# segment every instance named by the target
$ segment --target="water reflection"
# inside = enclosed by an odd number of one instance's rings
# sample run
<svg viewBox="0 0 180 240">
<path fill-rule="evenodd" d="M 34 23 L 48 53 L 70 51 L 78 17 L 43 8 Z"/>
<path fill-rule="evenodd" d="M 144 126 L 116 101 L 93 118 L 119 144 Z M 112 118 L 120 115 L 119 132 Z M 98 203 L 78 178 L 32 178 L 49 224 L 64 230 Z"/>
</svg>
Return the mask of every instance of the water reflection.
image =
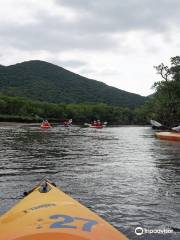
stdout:
<svg viewBox="0 0 180 240">
<path fill-rule="evenodd" d="M 69 128 L 58 127 L 48 130 L 39 129 L 37 126 L 25 126 L 16 128 L 12 127 L 1 127 L 0 132 L 0 165 L 1 201 L 0 212 L 3 213 L 15 202 L 14 196 L 19 197 L 22 192 L 30 188 L 45 176 L 49 177 L 53 181 L 63 190 L 87 206 L 95 211 L 118 228 L 124 231 L 131 239 L 153 239 L 152 236 L 137 237 L 134 233 L 134 229 L 138 226 L 150 228 L 157 228 L 171 226 L 180 228 L 179 206 L 180 180 L 179 176 L 180 162 L 179 154 L 180 152 L 180 144 L 163 141 L 155 139 L 151 130 L 146 127 L 131 127 L 109 128 L 100 130 L 90 129 L 85 129 L 77 127 Z M 169 236 L 163 236 L 163 239 L 176 239 L 177 235 Z"/>
</svg>

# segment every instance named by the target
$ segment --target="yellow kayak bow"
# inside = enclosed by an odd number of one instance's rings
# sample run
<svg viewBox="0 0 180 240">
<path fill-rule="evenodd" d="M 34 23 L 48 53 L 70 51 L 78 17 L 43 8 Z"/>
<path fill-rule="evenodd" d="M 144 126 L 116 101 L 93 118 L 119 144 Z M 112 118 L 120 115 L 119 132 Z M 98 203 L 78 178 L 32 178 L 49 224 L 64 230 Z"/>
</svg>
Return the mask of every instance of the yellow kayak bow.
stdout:
<svg viewBox="0 0 180 240">
<path fill-rule="evenodd" d="M 58 189 L 53 184 L 46 180 L 44 183 L 37 186 L 30 192 L 16 205 L 9 211 L 0 217 L 0 240 L 126 240 L 127 238 L 108 223 L 91 211 Z"/>
</svg>

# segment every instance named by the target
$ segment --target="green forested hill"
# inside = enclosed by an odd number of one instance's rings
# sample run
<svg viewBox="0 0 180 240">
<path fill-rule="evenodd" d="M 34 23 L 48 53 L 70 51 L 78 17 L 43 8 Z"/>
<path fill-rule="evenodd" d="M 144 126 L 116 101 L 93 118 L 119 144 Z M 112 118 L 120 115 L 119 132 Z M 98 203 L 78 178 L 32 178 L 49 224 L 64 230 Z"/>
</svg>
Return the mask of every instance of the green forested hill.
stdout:
<svg viewBox="0 0 180 240">
<path fill-rule="evenodd" d="M 83 77 L 77 74 L 70 72 L 65 69 L 50 63 L 42 61 L 35 60 L 33 61 L 29 61 L 9 66 L 4 66 L 0 65 L 0 93 L 11 96 L 21 96 L 31 98 L 29 99 L 44 101 L 54 103 L 105 103 L 110 105 L 134 108 L 143 104 L 146 98 L 139 95 L 134 94 L 111 87 L 101 82 Z"/>
</svg>

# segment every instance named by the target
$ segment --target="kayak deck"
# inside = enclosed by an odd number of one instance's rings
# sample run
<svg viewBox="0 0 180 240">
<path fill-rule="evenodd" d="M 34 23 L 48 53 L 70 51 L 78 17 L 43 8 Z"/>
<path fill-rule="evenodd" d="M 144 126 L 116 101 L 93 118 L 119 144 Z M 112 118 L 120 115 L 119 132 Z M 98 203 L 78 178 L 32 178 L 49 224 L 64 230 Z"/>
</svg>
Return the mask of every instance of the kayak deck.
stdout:
<svg viewBox="0 0 180 240">
<path fill-rule="evenodd" d="M 155 133 L 156 137 L 163 140 L 178 141 L 180 141 L 180 133 L 168 132 L 159 132 Z"/>
<path fill-rule="evenodd" d="M 59 239 L 66 240 L 123 240 L 127 239 L 124 235 L 114 228 L 108 223 L 91 211 L 61 191 L 49 182 L 46 182 L 46 191 L 43 190 L 41 186 L 38 186 L 9 211 L 0 218 L 0 227 L 1 239 L 6 240 L 61 240 Z"/>
</svg>

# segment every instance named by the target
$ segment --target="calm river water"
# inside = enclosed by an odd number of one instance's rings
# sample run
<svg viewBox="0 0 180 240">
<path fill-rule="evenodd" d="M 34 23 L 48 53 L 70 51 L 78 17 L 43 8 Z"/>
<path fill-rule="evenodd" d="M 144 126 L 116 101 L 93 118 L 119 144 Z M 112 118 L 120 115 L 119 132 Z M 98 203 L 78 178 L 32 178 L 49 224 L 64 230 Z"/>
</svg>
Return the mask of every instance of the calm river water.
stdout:
<svg viewBox="0 0 180 240">
<path fill-rule="evenodd" d="M 180 142 L 175 142 L 161 141 L 154 138 L 154 132 L 148 127 L 109 127 L 99 130 L 76 127 L 66 128 L 59 126 L 53 128 L 49 130 L 42 130 L 38 126 L 18 124 L 17 125 L 11 124 L 0 123 L 0 215 L 10 208 L 18 199 L 23 192 L 30 189 L 39 181 L 44 177 L 46 177 L 55 182 L 62 190 L 76 199 L 97 213 L 127 235 L 131 239 L 180 239 L 180 207 Z M 138 237 L 134 232 L 136 227 L 140 227 L 150 229 L 161 229 L 176 228 L 174 233 L 164 235 L 160 234 L 144 234 Z"/>
</svg>

